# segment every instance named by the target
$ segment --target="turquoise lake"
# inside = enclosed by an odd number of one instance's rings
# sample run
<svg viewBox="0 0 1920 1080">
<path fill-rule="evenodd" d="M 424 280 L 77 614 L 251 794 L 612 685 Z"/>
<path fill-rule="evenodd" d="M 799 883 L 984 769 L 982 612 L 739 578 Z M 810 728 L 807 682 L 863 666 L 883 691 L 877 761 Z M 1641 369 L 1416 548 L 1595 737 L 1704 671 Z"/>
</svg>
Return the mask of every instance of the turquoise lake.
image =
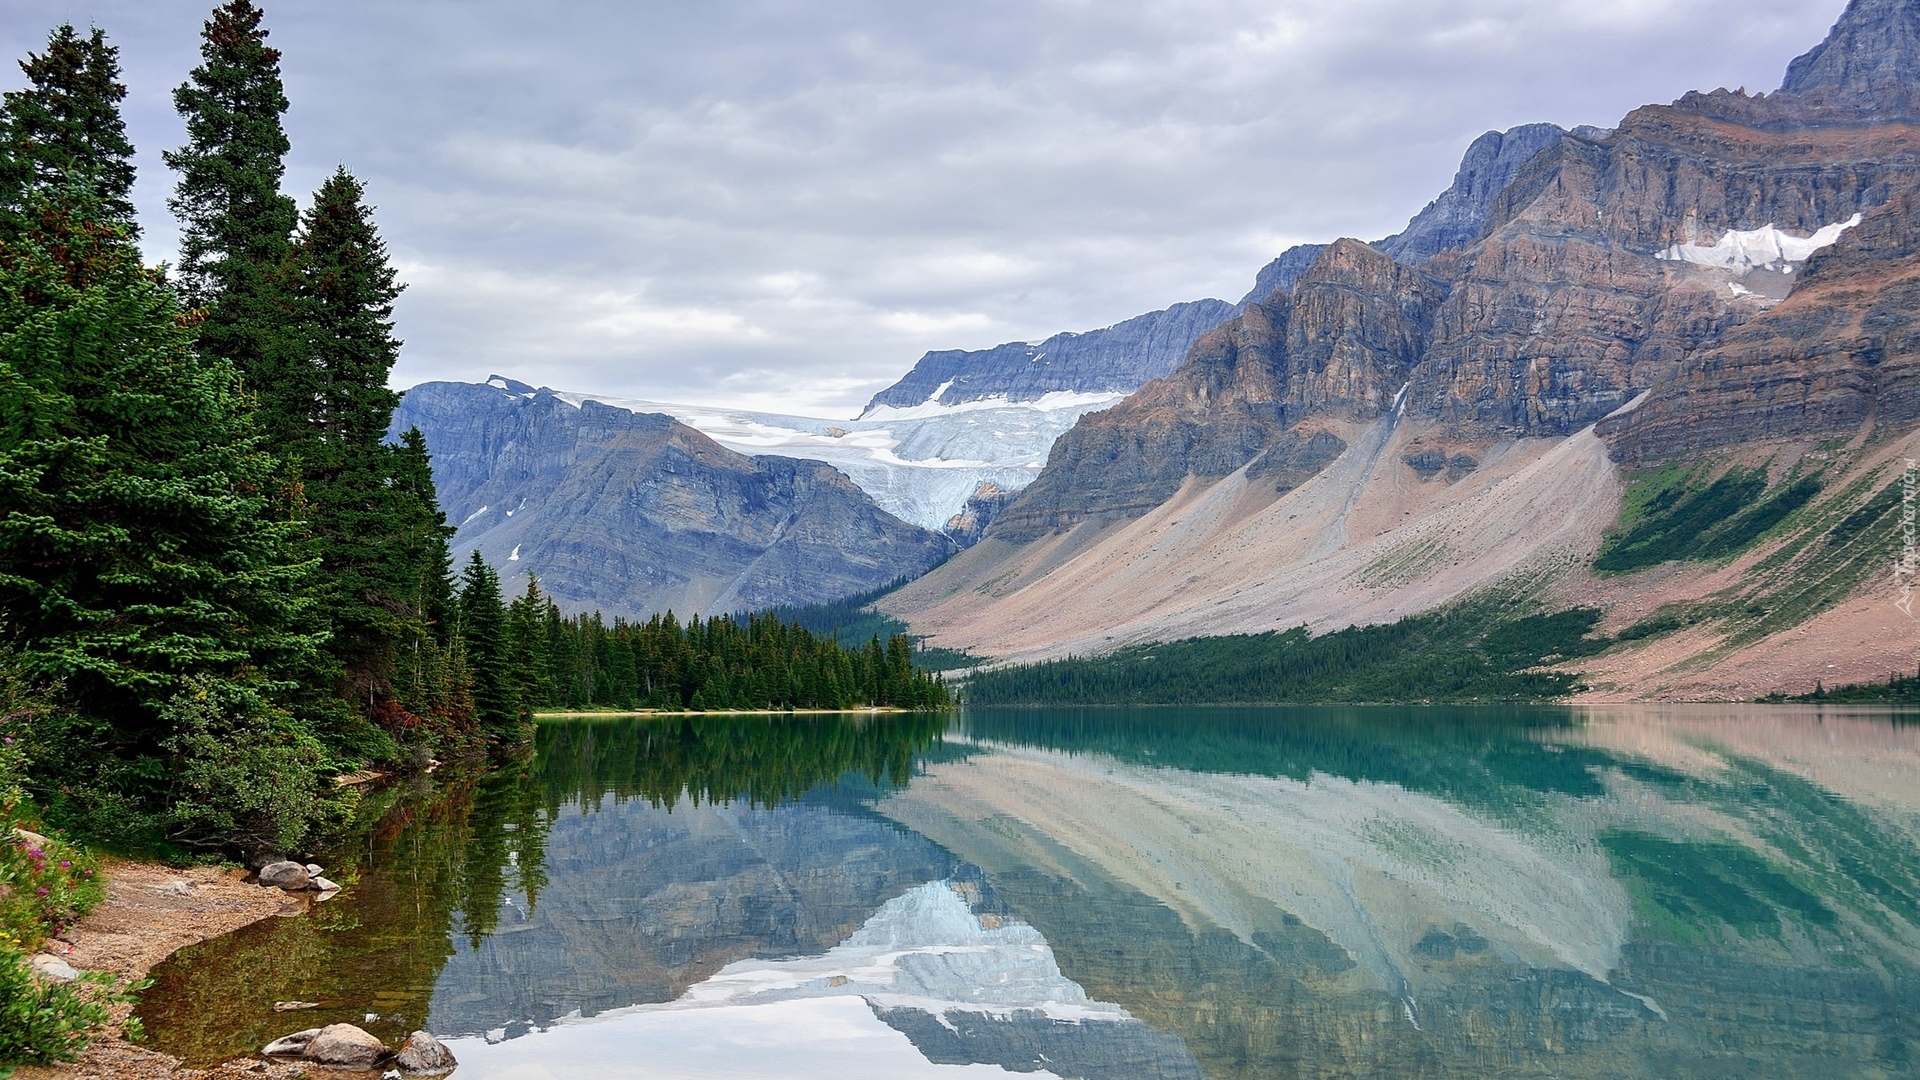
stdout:
<svg viewBox="0 0 1920 1080">
<path fill-rule="evenodd" d="M 154 1046 L 202 1065 L 245 1054 L 294 1029 L 350 1020 L 390 1040 L 422 1027 L 449 1041 L 464 1080 L 990 1077 L 1139 1078 L 1396 1077 L 1891 1077 L 1920 1075 L 1920 714 L 1873 709 L 1731 706 L 994 710 L 946 715 L 575 719 L 543 722 L 532 758 L 483 777 L 446 777 L 368 796 L 354 839 L 322 860 L 347 889 L 333 901 L 189 948 L 160 966 L 139 1010 Z M 272 1003 L 295 999 L 321 1008 L 276 1014 Z"/>
</svg>

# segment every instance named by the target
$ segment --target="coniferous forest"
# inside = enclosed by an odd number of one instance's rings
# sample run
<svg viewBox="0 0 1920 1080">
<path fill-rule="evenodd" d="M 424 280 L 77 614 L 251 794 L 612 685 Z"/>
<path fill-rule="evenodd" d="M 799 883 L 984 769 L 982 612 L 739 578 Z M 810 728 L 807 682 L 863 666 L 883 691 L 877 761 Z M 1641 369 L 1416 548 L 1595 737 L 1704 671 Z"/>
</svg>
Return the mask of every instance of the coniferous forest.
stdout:
<svg viewBox="0 0 1920 1080">
<path fill-rule="evenodd" d="M 283 192 L 289 103 L 263 11 L 248 0 L 227 0 L 204 23 L 198 64 L 172 92 L 187 142 L 165 154 L 181 236 L 177 266 L 146 265 L 130 195 L 134 177 L 118 51 L 102 30 L 61 26 L 20 65 L 26 84 L 0 102 L 0 728 L 0 811 L 95 838 L 171 853 L 297 851 L 345 819 L 353 795 L 333 778 L 368 767 L 397 772 L 530 744 L 533 712 L 544 708 L 775 709 L 945 705 L 946 687 L 913 671 L 905 638 L 850 649 L 772 617 L 609 624 L 597 615 L 568 617 L 534 589 L 509 603 L 478 553 L 456 575 L 424 440 L 416 430 L 391 440 L 397 280 L 364 185 L 343 165 L 303 203 Z"/>
</svg>

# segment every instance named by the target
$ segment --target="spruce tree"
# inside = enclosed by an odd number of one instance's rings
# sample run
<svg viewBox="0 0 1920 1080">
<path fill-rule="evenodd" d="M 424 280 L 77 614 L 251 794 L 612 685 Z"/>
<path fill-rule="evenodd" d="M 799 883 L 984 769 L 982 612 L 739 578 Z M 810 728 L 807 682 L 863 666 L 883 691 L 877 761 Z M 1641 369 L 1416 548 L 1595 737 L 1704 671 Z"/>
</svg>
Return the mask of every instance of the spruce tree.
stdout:
<svg viewBox="0 0 1920 1080">
<path fill-rule="evenodd" d="M 530 721 L 533 710 L 550 706 L 553 690 L 549 663 L 550 653 L 548 612 L 555 609 L 539 588 L 536 578 L 530 574 L 526 591 L 513 601 L 508 610 L 508 634 L 512 680 L 523 718 Z"/>
<path fill-rule="evenodd" d="M 458 619 L 467 663 L 472 679 L 472 698 L 479 725 L 490 738 L 503 742 L 518 741 L 522 734 L 520 711 L 515 689 L 506 616 L 498 575 L 475 550 L 463 571 L 458 603 Z"/>
<path fill-rule="evenodd" d="M 288 105 L 279 69 L 280 53 L 267 45 L 261 11 L 248 0 L 231 0 L 215 9 L 203 29 L 202 62 L 173 94 L 176 108 L 187 124 L 188 144 L 163 156 L 180 177 L 169 205 L 182 224 L 179 271 L 181 288 L 191 303 L 206 311 L 199 335 L 200 349 L 233 362 L 260 403 L 263 430 L 276 442 L 303 437 L 316 392 L 311 361 L 301 350 L 283 280 L 297 220 L 295 203 L 279 191 L 289 144 L 280 120 Z"/>
<path fill-rule="evenodd" d="M 118 48 L 108 44 L 104 32 L 95 27 L 83 38 L 69 22 L 52 31 L 45 53 L 19 62 L 29 86 L 5 94 L 0 109 L 0 137 L 5 140 L 7 218 L 15 235 L 24 226 L 25 199 L 32 193 L 48 195 L 73 181 L 90 187 L 97 204 L 90 213 L 96 220 L 118 227 L 130 240 L 139 233 L 130 196 L 136 170 L 119 105 L 128 92 L 119 79 Z"/>
<path fill-rule="evenodd" d="M 400 289 L 358 182 L 342 167 L 320 188 L 302 222 L 288 282 L 303 351 L 311 360 L 313 398 L 282 446 L 299 461 L 303 511 L 329 587 L 327 609 L 333 628 L 332 651 L 340 666 L 348 697 L 370 710 L 391 695 L 398 653 L 421 634 L 432 615 L 419 604 L 423 578 L 446 571 L 445 534 L 433 535 L 443 524 L 425 467 L 425 448 L 417 433 L 397 448 L 383 442 L 400 396 L 386 386 L 401 344 L 393 337 L 393 303 Z"/>
</svg>

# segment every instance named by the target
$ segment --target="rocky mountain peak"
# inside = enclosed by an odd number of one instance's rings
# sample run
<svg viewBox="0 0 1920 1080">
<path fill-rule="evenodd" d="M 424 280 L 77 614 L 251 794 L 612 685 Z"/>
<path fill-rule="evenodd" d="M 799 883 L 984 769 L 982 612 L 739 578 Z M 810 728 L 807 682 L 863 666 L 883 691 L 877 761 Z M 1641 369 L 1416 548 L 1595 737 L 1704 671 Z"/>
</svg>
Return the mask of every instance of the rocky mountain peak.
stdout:
<svg viewBox="0 0 1920 1080">
<path fill-rule="evenodd" d="M 1498 194 L 1510 184 L 1520 169 L 1567 132 L 1552 123 L 1533 123 L 1502 132 L 1489 130 L 1468 147 L 1452 185 L 1410 221 L 1406 229 L 1373 245 L 1404 263 L 1417 263 L 1443 251 L 1464 248 L 1477 239 L 1486 226 L 1489 210 Z"/>
<path fill-rule="evenodd" d="M 1836 104 L 1875 105 L 1911 97 L 1920 82 L 1920 0 L 1852 0 L 1823 43 L 1790 63 L 1780 92 L 1795 96 L 1821 96 Z"/>
</svg>

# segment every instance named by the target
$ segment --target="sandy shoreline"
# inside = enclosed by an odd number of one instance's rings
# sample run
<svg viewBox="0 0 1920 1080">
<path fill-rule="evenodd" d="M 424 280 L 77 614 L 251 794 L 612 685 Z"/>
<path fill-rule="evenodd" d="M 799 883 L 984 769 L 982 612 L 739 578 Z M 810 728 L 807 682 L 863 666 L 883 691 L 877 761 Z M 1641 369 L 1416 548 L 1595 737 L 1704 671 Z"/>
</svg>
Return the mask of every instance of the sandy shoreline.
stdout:
<svg viewBox="0 0 1920 1080">
<path fill-rule="evenodd" d="M 176 869 L 149 863 L 113 860 L 105 864 L 108 899 L 66 933 L 72 949 L 63 956 L 74 968 L 135 980 L 182 947 L 216 937 L 265 918 L 304 913 L 311 903 L 305 898 L 249 883 L 242 871 L 212 867 Z M 243 1058 L 209 1070 L 184 1068 L 175 1058 L 129 1043 L 116 1034 L 97 1039 L 79 1061 L 68 1065 L 20 1068 L 17 1080 L 147 1080 L 210 1077 L 293 1078 L 307 1075 L 303 1067 Z M 130 1007 L 120 1006 L 116 1014 L 123 1017 Z"/>
</svg>

